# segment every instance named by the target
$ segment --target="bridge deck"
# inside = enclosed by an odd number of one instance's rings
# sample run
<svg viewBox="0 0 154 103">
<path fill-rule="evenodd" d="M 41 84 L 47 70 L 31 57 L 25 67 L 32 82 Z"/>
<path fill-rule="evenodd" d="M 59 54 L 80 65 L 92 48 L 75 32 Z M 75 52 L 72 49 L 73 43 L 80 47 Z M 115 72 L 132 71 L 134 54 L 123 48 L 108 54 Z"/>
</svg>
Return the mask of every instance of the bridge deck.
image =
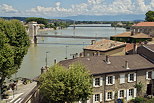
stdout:
<svg viewBox="0 0 154 103">
<path fill-rule="evenodd" d="M 71 38 L 84 39 L 110 39 L 107 37 L 96 37 L 82 36 L 69 36 L 55 35 L 36 35 L 36 37 L 47 37 L 60 38 Z"/>
<path fill-rule="evenodd" d="M 72 25 L 68 27 L 112 27 L 110 26 L 78 26 L 80 25 L 75 26 Z"/>
</svg>

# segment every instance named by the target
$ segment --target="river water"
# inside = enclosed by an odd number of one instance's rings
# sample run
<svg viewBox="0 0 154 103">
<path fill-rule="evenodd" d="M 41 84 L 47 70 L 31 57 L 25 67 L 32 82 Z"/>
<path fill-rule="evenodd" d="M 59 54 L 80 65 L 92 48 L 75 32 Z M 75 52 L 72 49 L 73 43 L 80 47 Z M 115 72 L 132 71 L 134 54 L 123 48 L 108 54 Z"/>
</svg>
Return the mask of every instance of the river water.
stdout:
<svg viewBox="0 0 154 103">
<path fill-rule="evenodd" d="M 38 44 L 36 45 L 31 45 L 28 52 L 26 56 L 25 56 L 20 69 L 17 74 L 17 77 L 33 78 L 39 75 L 41 71 L 40 68 L 46 65 L 45 59 L 47 54 L 47 65 L 50 66 L 54 64 L 54 59 L 56 59 L 58 63 L 58 61 L 65 60 L 66 56 L 67 58 L 71 58 L 73 57 L 69 55 L 82 52 L 82 48 L 85 46 L 90 44 L 92 40 L 88 39 L 78 39 L 70 38 L 72 39 L 66 38 L 55 38 L 45 37 L 43 38 L 38 38 Z M 95 37 L 100 36 L 105 37 L 109 37 L 112 35 L 118 34 L 127 31 L 123 28 L 119 28 L 107 27 L 76 27 L 74 31 L 73 27 L 68 27 L 68 28 L 60 30 L 53 30 L 43 31 L 39 32 L 39 34 L 58 35 L 70 35 L 75 36 L 73 35 L 80 36 L 91 36 Z M 87 26 L 93 25 L 91 26 L 99 26 L 104 25 L 106 26 L 111 24 L 87 24 L 86 25 Z M 79 25 L 85 25 L 84 23 Z M 48 53 L 46 53 L 47 51 Z"/>
</svg>

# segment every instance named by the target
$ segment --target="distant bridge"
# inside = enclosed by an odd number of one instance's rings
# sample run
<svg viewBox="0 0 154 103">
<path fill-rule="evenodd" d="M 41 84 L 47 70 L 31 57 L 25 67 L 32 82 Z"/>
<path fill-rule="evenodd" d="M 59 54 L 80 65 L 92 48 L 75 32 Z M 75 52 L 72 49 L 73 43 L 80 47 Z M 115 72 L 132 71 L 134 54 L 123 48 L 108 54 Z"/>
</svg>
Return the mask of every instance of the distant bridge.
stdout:
<svg viewBox="0 0 154 103">
<path fill-rule="evenodd" d="M 71 38 L 84 39 L 110 39 L 107 37 L 97 37 L 83 36 L 71 36 L 67 35 L 67 36 L 62 35 L 64 36 L 60 35 L 45 35 L 41 34 L 43 35 L 37 35 L 34 37 L 47 37 L 60 38 Z"/>
<path fill-rule="evenodd" d="M 81 25 L 77 25 L 73 26 L 75 25 L 71 25 L 68 27 L 112 27 L 110 26 L 97 26 L 93 25 L 95 26 L 89 25 L 90 26 L 86 25 L 83 25 L 79 26 Z"/>
</svg>

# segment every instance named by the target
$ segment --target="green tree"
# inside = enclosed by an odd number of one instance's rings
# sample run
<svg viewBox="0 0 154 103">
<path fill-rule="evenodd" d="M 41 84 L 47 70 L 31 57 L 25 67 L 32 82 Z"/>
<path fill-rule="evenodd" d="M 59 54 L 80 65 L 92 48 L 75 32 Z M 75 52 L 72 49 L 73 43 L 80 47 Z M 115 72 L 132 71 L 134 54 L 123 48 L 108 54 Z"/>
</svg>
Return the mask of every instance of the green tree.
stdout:
<svg viewBox="0 0 154 103">
<path fill-rule="evenodd" d="M 47 25 L 48 24 L 48 20 L 44 18 L 32 17 L 30 17 L 26 19 L 26 21 L 27 23 L 33 21 L 37 22 L 38 24 L 42 24 Z"/>
<path fill-rule="evenodd" d="M 79 100 L 84 101 L 88 99 L 88 98 L 92 93 L 91 77 L 88 72 L 89 71 L 86 71 L 84 66 L 78 63 L 70 65 L 69 69 L 65 69 L 64 67 L 57 65 L 54 66 L 50 68 L 48 72 L 42 74 L 40 78 L 40 93 L 42 97 L 43 95 L 43 103 L 63 103 L 67 102 L 68 103 L 72 103 Z"/>
<path fill-rule="evenodd" d="M 145 20 L 149 22 L 154 22 L 154 11 L 149 11 L 144 15 L 146 15 Z"/>
<path fill-rule="evenodd" d="M 20 67 L 22 61 L 25 54 L 27 53 L 30 43 L 28 35 L 26 33 L 25 28 L 21 22 L 17 20 L 9 20 L 11 21 L 0 19 L 0 88 L 2 88 L 3 82 L 4 82 L 6 78 L 10 78 L 12 74 L 16 73 Z"/>
</svg>

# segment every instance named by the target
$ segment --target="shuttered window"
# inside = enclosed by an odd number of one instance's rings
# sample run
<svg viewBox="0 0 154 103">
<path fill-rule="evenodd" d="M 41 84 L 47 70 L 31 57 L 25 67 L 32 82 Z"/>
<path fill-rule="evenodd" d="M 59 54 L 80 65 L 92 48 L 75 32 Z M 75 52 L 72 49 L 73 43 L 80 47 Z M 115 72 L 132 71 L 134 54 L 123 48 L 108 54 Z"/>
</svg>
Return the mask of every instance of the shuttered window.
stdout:
<svg viewBox="0 0 154 103">
<path fill-rule="evenodd" d="M 115 76 L 107 76 L 106 79 L 106 85 L 110 85 L 115 84 Z"/>
<path fill-rule="evenodd" d="M 120 77 L 120 84 L 125 83 L 125 74 L 121 74 Z"/>
<path fill-rule="evenodd" d="M 132 73 L 128 74 L 128 82 L 132 82 L 136 81 L 136 73 Z"/>
<path fill-rule="evenodd" d="M 108 101 L 115 99 L 114 98 L 114 91 L 110 92 L 106 92 L 106 96 L 105 94 L 106 98 L 105 96 L 107 102 Z"/>
<path fill-rule="evenodd" d="M 93 87 L 99 87 L 103 85 L 103 77 L 98 77 L 100 78 L 93 78 Z"/>
</svg>

